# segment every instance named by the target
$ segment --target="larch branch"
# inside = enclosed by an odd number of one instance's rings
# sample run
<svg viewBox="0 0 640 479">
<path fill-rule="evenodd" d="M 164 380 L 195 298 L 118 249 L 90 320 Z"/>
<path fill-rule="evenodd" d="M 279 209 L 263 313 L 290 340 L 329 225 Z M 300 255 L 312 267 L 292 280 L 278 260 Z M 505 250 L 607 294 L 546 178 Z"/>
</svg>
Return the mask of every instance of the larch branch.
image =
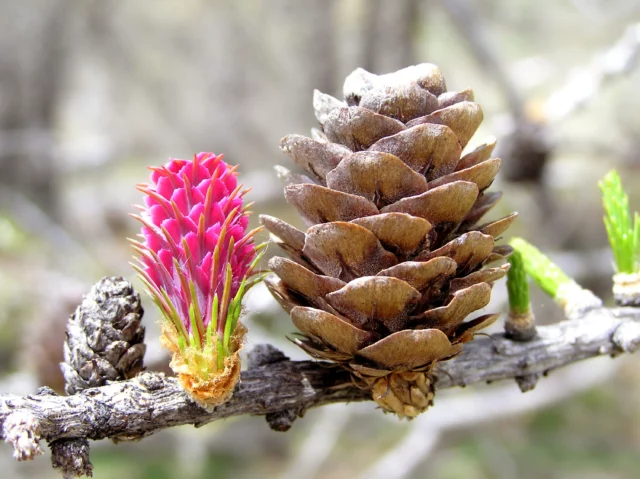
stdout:
<svg viewBox="0 0 640 479">
<path fill-rule="evenodd" d="M 257 346 L 250 355 L 249 368 L 242 375 L 241 382 L 230 401 L 208 413 L 190 401 L 176 380 L 160 373 L 144 372 L 136 378 L 86 390 L 73 396 L 58 396 L 46 387 L 31 396 L 0 395 L 0 425 L 6 430 L 7 419 L 17 413 L 27 412 L 37 420 L 40 438 L 49 441 L 74 438 L 127 440 L 143 437 L 169 427 L 193 423 L 197 427 L 216 420 L 239 415 L 265 415 L 272 427 L 284 430 L 290 427 L 292 421 L 310 408 L 332 403 L 369 400 L 370 393 L 355 386 L 346 372 L 321 362 L 305 361 L 291 361 L 272 346 Z M 515 342 L 507 339 L 501 334 L 478 338 L 466 346 L 461 355 L 441 364 L 437 371 L 438 388 L 472 385 L 476 383 L 536 376 L 571 363 L 600 355 L 614 356 L 623 352 L 632 352 L 640 347 L 640 308 L 593 308 L 572 319 L 548 326 L 538 327 L 538 337 L 528 342 Z"/>
</svg>

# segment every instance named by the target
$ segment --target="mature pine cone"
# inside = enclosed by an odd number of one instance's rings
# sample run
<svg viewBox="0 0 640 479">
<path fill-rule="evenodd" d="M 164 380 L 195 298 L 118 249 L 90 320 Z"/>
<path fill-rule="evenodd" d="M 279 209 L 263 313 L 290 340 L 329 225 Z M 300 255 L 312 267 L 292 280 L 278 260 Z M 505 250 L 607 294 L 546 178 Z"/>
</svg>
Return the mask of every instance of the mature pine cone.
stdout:
<svg viewBox="0 0 640 479">
<path fill-rule="evenodd" d="M 491 324 L 499 315 L 487 315 L 465 322 L 467 315 L 488 305 L 492 283 L 505 275 L 508 266 L 484 269 L 484 265 L 504 257 L 511 249 L 494 245 L 494 238 L 502 233 L 515 218 L 515 214 L 479 227 L 475 224 L 500 199 L 501 193 L 484 193 L 497 174 L 502 160 L 490 157 L 495 144 L 492 140 L 461 157 L 461 153 L 483 119 L 481 109 L 473 100 L 473 91 L 447 92 L 442 74 L 433 64 L 423 64 L 378 77 L 359 68 L 344 81 L 345 102 L 315 91 L 314 110 L 323 130 L 313 131 L 313 139 L 293 134 L 282 139 L 282 148 L 310 177 L 279 170 L 286 183 L 285 196 L 310 226 L 305 233 L 278 219 L 263 215 L 262 221 L 291 260 L 274 256 L 269 265 L 278 278 L 271 277 L 266 284 L 302 333 L 294 342 L 315 358 L 336 362 L 349 370 L 357 381 L 370 389 L 379 406 L 402 417 L 415 417 L 432 403 L 434 388 L 431 372 L 435 363 L 455 356 L 476 331 Z"/>
<path fill-rule="evenodd" d="M 141 323 L 143 312 L 139 296 L 128 281 L 120 277 L 104 278 L 93 286 L 69 320 L 67 326 L 67 335 L 64 347 L 64 361 L 61 366 L 66 383 L 65 389 L 68 394 L 74 394 L 84 389 L 103 385 L 108 381 L 122 380 L 135 376 L 143 368 L 143 357 L 147 347 L 143 343 L 145 330 Z"/>
</svg>

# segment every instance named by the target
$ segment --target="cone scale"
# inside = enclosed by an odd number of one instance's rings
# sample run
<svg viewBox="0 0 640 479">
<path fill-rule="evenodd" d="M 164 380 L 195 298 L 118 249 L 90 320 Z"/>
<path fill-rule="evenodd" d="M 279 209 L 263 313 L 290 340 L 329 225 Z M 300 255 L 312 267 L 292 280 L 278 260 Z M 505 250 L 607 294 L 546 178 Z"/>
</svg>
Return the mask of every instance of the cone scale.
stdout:
<svg viewBox="0 0 640 479">
<path fill-rule="evenodd" d="M 247 232 L 249 205 L 243 205 L 243 195 L 247 192 L 237 183 L 235 168 L 222 161 L 222 155 L 199 153 L 192 160 L 172 159 L 164 166 L 151 168 L 151 182 L 137 187 L 145 196 L 145 205 L 140 207 L 141 214 L 133 216 L 142 223 L 141 241 L 131 240 L 134 250 L 139 254 L 138 263 L 134 267 L 163 316 L 161 342 L 173 354 L 171 366 L 183 387 L 198 404 L 209 409 L 228 400 L 239 378 L 240 370 L 239 354 L 246 329 L 239 321 L 242 297 L 261 277 L 255 270 L 262 246 L 254 246 L 253 238 L 260 228 Z"/>
<path fill-rule="evenodd" d="M 415 417 L 432 405 L 434 394 L 433 368 L 438 362 L 454 357 L 476 332 L 494 322 L 498 315 L 468 316 L 489 304 L 492 283 L 506 275 L 509 265 L 484 267 L 489 263 L 506 258 L 511 247 L 495 245 L 495 239 L 509 227 L 516 214 L 479 226 L 480 220 L 500 198 L 500 193 L 486 191 L 499 171 L 501 160 L 490 157 L 496 141 L 490 140 L 463 156 L 462 152 L 482 120 L 482 112 L 471 91 L 447 92 L 443 77 L 435 65 L 423 64 L 378 77 L 359 68 L 345 80 L 343 101 L 315 91 L 313 104 L 320 128 L 313 130 L 311 138 L 293 134 L 283 138 L 281 148 L 307 175 L 297 174 L 279 167 L 287 201 L 297 209 L 308 227 L 304 232 L 274 217 L 262 216 L 262 222 L 288 257 L 273 257 L 269 266 L 275 274 L 267 279 L 267 286 L 292 319 L 300 333 L 293 341 L 314 358 L 335 363 L 350 371 L 355 381 L 371 391 L 373 399 L 386 411 L 402 417 Z"/>
</svg>

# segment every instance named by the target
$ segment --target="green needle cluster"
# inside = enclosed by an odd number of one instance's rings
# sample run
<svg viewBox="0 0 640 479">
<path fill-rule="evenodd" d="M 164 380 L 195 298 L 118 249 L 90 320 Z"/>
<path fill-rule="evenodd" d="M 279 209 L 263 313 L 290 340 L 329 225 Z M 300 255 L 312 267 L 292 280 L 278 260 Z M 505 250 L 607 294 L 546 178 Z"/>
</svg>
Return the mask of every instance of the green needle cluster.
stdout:
<svg viewBox="0 0 640 479">
<path fill-rule="evenodd" d="M 614 170 L 607 174 L 599 184 L 603 197 L 603 204 L 605 212 L 604 222 L 614 257 L 617 273 L 633 274 L 640 271 L 640 215 L 636 212 L 632 223 L 627 193 L 623 190 L 619 174 Z"/>
<path fill-rule="evenodd" d="M 510 266 L 507 278 L 507 286 L 509 298 L 510 310 L 514 314 L 519 315 L 523 315 L 529 312 L 530 308 L 529 289 L 524 261 L 521 253 L 516 250 L 508 259 Z"/>
<path fill-rule="evenodd" d="M 575 284 L 573 280 L 568 276 L 546 256 L 528 242 L 521 238 L 514 238 L 509 242 L 514 249 L 514 253 L 520 253 L 520 257 L 524 266 L 524 270 L 531 276 L 541 289 L 555 299 L 561 287 Z M 518 305 L 521 299 L 517 299 Z"/>
</svg>

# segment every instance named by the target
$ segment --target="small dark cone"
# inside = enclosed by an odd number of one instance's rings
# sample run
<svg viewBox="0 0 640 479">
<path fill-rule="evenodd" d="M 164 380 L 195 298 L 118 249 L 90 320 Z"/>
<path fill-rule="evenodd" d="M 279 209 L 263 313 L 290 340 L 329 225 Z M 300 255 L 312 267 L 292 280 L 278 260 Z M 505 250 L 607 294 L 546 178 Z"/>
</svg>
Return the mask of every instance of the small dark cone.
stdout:
<svg viewBox="0 0 640 479">
<path fill-rule="evenodd" d="M 484 224 L 479 222 L 500 198 L 500 193 L 486 192 L 500 169 L 501 160 L 492 157 L 493 139 L 464 154 L 464 150 L 482 120 L 482 111 L 470 90 L 448 92 L 442 75 L 436 65 L 422 64 L 380 77 L 358 68 L 344 83 L 344 101 L 316 91 L 313 104 L 321 129 L 313 130 L 311 138 L 293 134 L 282 139 L 282 148 L 308 175 L 300 175 L 279 167 L 279 176 L 286 182 L 285 199 L 296 208 L 309 227 L 303 232 L 277 218 L 262 216 L 262 222 L 289 258 L 274 257 L 269 263 L 274 275 L 265 282 L 302 334 L 293 341 L 316 359 L 334 362 L 349 370 L 356 382 L 371 390 L 373 399 L 386 411 L 412 418 L 428 408 L 434 397 L 434 364 L 456 356 L 475 332 L 490 325 L 498 316 L 489 314 L 468 320 L 468 316 L 488 305 L 492 284 L 506 274 L 509 266 L 484 268 L 488 264 L 509 255 L 510 247 L 494 245 L 515 218 L 515 214 Z"/>
<path fill-rule="evenodd" d="M 93 287 L 68 321 L 64 349 L 64 362 L 60 364 L 66 382 L 65 391 L 71 395 L 85 389 L 104 385 L 108 381 L 128 379 L 139 373 L 143 367 L 143 357 L 147 347 L 143 343 L 145 330 L 141 323 L 143 312 L 139 296 L 128 281 L 120 277 L 104 278 Z"/>
</svg>

